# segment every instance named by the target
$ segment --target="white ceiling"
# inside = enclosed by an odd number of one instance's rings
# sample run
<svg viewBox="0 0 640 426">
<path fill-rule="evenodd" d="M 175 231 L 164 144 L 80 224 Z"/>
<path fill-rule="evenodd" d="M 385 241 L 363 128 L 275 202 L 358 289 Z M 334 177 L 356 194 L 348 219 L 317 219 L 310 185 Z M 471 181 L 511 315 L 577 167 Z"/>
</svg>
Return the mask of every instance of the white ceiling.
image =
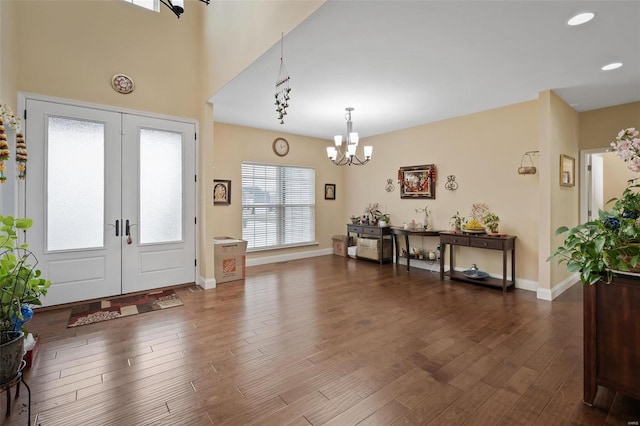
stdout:
<svg viewBox="0 0 640 426">
<path fill-rule="evenodd" d="M 280 42 L 274 46 L 212 97 L 215 121 L 329 139 L 336 134 L 346 134 L 344 107 L 354 107 L 353 124 L 361 138 L 537 98 L 540 91 L 551 89 L 579 112 L 640 100 L 640 1 L 418 1 L 373 1 L 329 0 L 284 38 L 284 62 L 291 77 L 291 101 L 284 125 L 278 123 L 274 102 L 275 85 L 280 65 Z M 596 12 L 595 20 L 581 26 L 571 27 L 565 24 L 570 17 L 582 11 Z M 624 62 L 623 68 L 605 72 L 600 67 L 614 61 Z"/>
</svg>

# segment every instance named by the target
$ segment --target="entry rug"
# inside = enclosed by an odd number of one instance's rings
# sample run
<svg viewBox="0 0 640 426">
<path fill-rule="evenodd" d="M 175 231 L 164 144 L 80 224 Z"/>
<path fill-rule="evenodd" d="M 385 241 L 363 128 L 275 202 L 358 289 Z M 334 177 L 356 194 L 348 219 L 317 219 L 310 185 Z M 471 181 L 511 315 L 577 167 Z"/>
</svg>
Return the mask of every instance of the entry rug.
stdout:
<svg viewBox="0 0 640 426">
<path fill-rule="evenodd" d="M 183 305 L 183 303 L 173 290 L 162 290 L 142 294 L 127 296 L 120 296 L 79 305 L 73 307 L 67 327 L 73 327 L 105 321 L 117 318 L 150 312 Z"/>
</svg>

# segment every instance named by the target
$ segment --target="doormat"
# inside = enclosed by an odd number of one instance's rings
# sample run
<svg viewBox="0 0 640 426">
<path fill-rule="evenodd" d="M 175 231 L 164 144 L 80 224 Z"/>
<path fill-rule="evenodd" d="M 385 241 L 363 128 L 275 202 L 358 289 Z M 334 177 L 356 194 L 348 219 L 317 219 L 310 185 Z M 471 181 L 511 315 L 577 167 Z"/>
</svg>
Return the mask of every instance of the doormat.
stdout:
<svg viewBox="0 0 640 426">
<path fill-rule="evenodd" d="M 68 328 L 100 322 L 127 316 L 145 313 L 183 305 L 183 303 L 173 290 L 164 290 L 162 291 L 155 291 L 144 294 L 133 295 L 129 296 L 119 296 L 74 306 L 71 310 L 71 314 L 67 326 Z"/>
</svg>

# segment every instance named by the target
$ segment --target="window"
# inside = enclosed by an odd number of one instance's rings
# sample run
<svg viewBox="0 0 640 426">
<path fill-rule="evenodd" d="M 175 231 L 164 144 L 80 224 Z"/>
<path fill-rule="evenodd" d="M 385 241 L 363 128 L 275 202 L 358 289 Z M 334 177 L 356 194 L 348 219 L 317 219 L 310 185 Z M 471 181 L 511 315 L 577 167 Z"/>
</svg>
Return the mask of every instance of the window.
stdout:
<svg viewBox="0 0 640 426">
<path fill-rule="evenodd" d="M 315 242 L 315 170 L 311 168 L 248 163 L 244 162 L 242 166 L 242 235 L 244 240 L 248 241 L 248 250 L 267 249 L 309 244 Z"/>
<path fill-rule="evenodd" d="M 123 0 L 126 2 L 134 4 L 153 11 L 159 12 L 159 1 L 157 0 Z"/>
</svg>

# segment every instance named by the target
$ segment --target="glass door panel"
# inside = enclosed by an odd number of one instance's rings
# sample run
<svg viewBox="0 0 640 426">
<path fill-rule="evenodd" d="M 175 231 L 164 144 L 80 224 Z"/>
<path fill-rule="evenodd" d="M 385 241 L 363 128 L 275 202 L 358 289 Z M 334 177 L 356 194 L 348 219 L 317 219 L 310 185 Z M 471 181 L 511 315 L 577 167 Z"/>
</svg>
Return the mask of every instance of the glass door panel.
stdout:
<svg viewBox="0 0 640 426">
<path fill-rule="evenodd" d="M 104 122 L 95 122 L 62 117 L 48 117 L 48 133 L 46 149 L 47 155 L 46 161 L 47 167 L 46 250 L 51 251 L 104 247 L 104 212 L 105 190 L 104 186 L 105 126 Z"/>
<path fill-rule="evenodd" d="M 140 129 L 139 139 L 140 159 L 140 187 L 139 191 L 140 213 L 139 225 L 140 237 L 140 244 L 149 244 L 182 241 L 183 217 L 183 175 L 182 134 L 173 132 L 150 129 Z"/>
</svg>

